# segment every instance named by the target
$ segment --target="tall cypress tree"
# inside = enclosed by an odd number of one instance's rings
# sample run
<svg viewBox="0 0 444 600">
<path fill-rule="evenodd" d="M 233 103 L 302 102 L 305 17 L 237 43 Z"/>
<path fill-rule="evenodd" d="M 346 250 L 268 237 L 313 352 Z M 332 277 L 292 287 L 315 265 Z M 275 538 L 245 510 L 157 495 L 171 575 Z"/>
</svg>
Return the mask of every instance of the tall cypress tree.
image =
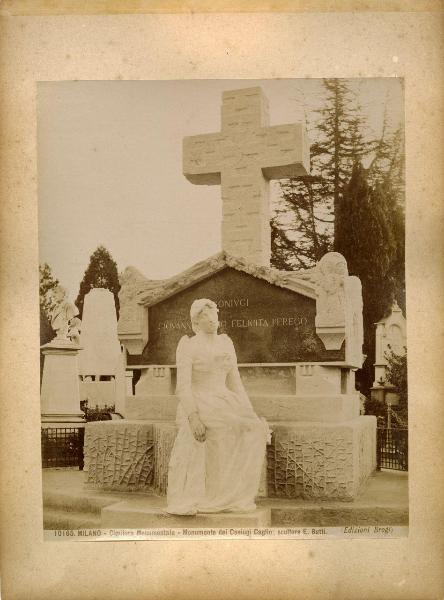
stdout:
<svg viewBox="0 0 444 600">
<path fill-rule="evenodd" d="M 349 273 L 359 277 L 362 283 L 364 332 L 364 352 L 367 357 L 360 375 L 361 390 L 367 394 L 373 380 L 373 367 L 375 360 L 375 329 L 374 324 L 387 314 L 395 298 L 400 300 L 400 283 L 403 278 L 399 270 L 399 261 L 402 254 L 403 239 L 398 236 L 399 212 L 394 195 L 390 196 L 390 190 L 382 184 L 376 183 L 374 187 L 370 186 L 367 180 L 367 173 L 359 162 L 353 168 L 351 179 L 344 190 L 343 198 L 338 207 L 337 217 L 336 244 L 337 250 L 343 254 L 347 261 Z"/>
<path fill-rule="evenodd" d="M 81 319 L 83 313 L 84 297 L 92 288 L 104 288 L 108 289 L 113 293 L 115 303 L 117 319 L 119 318 L 119 311 L 120 307 L 118 295 L 121 286 L 119 282 L 117 266 L 107 249 L 103 246 L 99 246 L 91 256 L 90 261 L 83 278 L 75 304 L 78 307 Z"/>
</svg>

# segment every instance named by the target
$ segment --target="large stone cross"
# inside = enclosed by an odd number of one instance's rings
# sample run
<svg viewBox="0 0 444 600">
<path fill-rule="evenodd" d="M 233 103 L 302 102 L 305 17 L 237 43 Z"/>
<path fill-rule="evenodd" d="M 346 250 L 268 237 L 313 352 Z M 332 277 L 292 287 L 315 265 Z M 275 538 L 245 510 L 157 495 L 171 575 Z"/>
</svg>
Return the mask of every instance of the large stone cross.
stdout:
<svg viewBox="0 0 444 600">
<path fill-rule="evenodd" d="M 306 137 L 305 127 L 300 123 L 268 127 L 268 102 L 260 87 L 256 87 L 224 92 L 221 112 L 222 132 L 185 137 L 183 143 L 183 173 L 191 183 L 207 185 L 222 185 L 222 248 L 230 254 L 244 258 L 248 261 L 261 265 L 269 266 L 271 246 L 269 191 L 268 180 L 287 178 L 307 174 L 309 170 L 309 144 Z"/>
</svg>

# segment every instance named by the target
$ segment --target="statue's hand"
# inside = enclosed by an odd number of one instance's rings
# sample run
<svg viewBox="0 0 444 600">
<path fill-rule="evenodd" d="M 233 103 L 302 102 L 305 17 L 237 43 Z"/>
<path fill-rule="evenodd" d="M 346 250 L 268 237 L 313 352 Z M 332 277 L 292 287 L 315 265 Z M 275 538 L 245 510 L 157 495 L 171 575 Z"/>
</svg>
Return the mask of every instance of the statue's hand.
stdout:
<svg viewBox="0 0 444 600">
<path fill-rule="evenodd" d="M 192 433 L 195 439 L 200 442 L 204 442 L 206 438 L 206 430 L 205 426 L 200 419 L 198 413 L 194 412 L 189 415 L 189 421 Z"/>
</svg>

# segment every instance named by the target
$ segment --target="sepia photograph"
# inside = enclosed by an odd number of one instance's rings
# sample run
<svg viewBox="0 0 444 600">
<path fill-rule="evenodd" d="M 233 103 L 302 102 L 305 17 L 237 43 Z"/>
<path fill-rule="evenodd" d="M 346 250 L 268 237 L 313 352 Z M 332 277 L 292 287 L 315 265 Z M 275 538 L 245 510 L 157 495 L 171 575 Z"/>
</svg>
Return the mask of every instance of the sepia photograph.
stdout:
<svg viewBox="0 0 444 600">
<path fill-rule="evenodd" d="M 41 467 L 44 540 L 90 541 L 207 538 L 254 538 L 407 537 L 409 517 L 408 478 L 409 462 L 405 254 L 404 81 L 402 77 L 357 78 L 144 80 L 138 81 L 38 81 L 37 86 L 37 144 L 40 334 Z"/>
</svg>

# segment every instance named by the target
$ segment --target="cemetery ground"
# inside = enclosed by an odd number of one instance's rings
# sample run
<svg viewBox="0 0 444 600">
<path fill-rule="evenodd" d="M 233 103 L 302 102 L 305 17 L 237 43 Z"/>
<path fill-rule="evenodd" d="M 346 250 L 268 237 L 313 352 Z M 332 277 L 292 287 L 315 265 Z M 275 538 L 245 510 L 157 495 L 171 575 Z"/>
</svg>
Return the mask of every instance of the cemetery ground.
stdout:
<svg viewBox="0 0 444 600">
<path fill-rule="evenodd" d="M 387 470 L 376 471 L 370 478 L 360 495 L 354 501 L 291 499 L 270 497 L 258 499 L 256 513 L 220 513 L 211 515 L 183 516 L 179 517 L 165 514 L 166 498 L 152 493 L 104 491 L 85 485 L 85 473 L 74 468 L 43 469 L 43 522 L 45 530 L 60 529 L 70 530 L 103 528 L 184 527 L 192 528 L 225 526 L 242 527 L 252 527 L 266 525 L 273 527 L 286 526 L 320 527 L 381 525 L 386 526 L 408 526 L 408 472 Z M 262 523 L 263 515 L 269 511 L 270 523 Z"/>
</svg>

